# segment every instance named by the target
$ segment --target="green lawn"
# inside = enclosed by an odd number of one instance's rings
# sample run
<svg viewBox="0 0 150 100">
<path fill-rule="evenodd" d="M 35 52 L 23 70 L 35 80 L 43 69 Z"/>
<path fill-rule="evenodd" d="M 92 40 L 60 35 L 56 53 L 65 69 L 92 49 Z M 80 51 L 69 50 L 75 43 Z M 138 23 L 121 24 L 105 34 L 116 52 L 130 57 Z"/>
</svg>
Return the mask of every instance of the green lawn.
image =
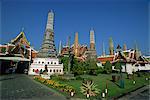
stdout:
<svg viewBox="0 0 150 100">
<path fill-rule="evenodd" d="M 108 84 L 108 97 L 110 98 L 121 95 L 123 93 L 125 93 L 133 90 L 144 85 L 150 84 L 149 83 L 149 81 L 146 81 L 145 78 L 146 76 L 139 77 L 135 76 L 136 83 L 134 86 L 133 81 L 132 79 L 127 79 L 127 78 L 126 74 L 123 74 L 123 78 L 125 83 L 125 87 L 126 88 L 122 89 L 117 85 L 115 85 L 118 84 L 120 83 L 115 82 L 117 83 L 116 84 L 115 83 L 111 81 L 112 79 L 112 75 L 108 74 L 100 74 L 97 76 L 85 75 L 81 75 L 81 77 L 88 78 L 92 79 L 97 86 L 99 88 L 101 92 L 106 88 L 106 80 Z M 80 91 L 80 87 L 82 84 L 82 80 L 72 80 L 64 81 L 56 79 L 54 80 L 56 80 L 60 82 L 60 83 L 64 83 L 70 85 L 74 87 L 76 91 L 75 97 L 84 98 L 86 97 L 83 95 L 82 94 Z"/>
</svg>

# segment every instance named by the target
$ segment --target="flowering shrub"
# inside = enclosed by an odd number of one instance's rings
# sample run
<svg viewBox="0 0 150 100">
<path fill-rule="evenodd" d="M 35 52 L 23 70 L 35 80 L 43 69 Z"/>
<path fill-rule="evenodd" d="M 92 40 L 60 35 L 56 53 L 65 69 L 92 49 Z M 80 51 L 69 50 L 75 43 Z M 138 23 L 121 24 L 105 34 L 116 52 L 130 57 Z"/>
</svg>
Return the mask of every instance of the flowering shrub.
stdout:
<svg viewBox="0 0 150 100">
<path fill-rule="evenodd" d="M 66 92 L 70 93 L 71 92 L 75 92 L 75 89 L 73 87 L 66 84 L 63 84 L 58 82 L 54 80 L 51 80 L 45 79 L 39 76 L 35 76 L 34 79 L 35 80 L 36 80 L 48 86 L 51 86 L 53 88 L 59 89 L 59 90 L 63 92 L 63 91 Z"/>
</svg>

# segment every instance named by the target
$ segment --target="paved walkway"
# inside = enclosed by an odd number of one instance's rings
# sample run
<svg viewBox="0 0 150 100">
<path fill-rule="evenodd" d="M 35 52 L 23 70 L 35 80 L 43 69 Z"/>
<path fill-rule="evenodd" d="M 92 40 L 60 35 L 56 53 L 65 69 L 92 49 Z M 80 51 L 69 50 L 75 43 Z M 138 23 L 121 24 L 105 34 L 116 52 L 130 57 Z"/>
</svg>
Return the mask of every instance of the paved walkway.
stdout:
<svg viewBox="0 0 150 100">
<path fill-rule="evenodd" d="M 37 82 L 36 82 L 28 77 L 27 75 L 19 74 L 12 74 L 10 75 L 6 75 L 0 76 L 0 88 L 1 86 L 0 91 L 1 89 L 0 94 L 0 100 L 66 100 L 66 98 L 55 91 Z"/>
<path fill-rule="evenodd" d="M 149 100 L 150 98 L 150 85 L 146 85 L 148 86 L 145 86 L 139 89 L 124 96 L 118 99 L 119 100 Z"/>
</svg>

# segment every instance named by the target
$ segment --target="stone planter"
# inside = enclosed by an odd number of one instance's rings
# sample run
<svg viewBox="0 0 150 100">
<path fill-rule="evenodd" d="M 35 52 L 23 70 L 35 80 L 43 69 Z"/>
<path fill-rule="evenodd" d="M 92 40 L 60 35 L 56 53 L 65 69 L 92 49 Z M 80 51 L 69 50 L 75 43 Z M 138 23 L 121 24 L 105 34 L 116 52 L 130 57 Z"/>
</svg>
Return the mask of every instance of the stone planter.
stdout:
<svg viewBox="0 0 150 100">
<path fill-rule="evenodd" d="M 50 75 L 42 74 L 41 73 L 41 77 L 45 79 L 50 79 Z"/>
</svg>

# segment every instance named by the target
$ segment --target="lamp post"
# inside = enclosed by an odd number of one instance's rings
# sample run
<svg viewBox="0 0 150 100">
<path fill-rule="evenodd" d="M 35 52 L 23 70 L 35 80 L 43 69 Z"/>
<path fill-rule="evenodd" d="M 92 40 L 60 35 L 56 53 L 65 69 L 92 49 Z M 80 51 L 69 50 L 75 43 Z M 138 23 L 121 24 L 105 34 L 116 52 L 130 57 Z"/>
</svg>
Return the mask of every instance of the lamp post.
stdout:
<svg viewBox="0 0 150 100">
<path fill-rule="evenodd" d="M 106 86 L 105 91 L 107 97 L 108 95 L 108 81 L 106 79 Z"/>
<path fill-rule="evenodd" d="M 134 79 L 133 83 L 135 86 L 136 81 Z"/>
<path fill-rule="evenodd" d="M 135 70 L 133 68 L 133 82 L 134 86 L 136 82 L 135 79 Z"/>
<path fill-rule="evenodd" d="M 102 94 L 102 98 L 105 98 L 105 93 L 103 92 Z"/>
<path fill-rule="evenodd" d="M 70 94 L 71 96 L 72 98 L 74 96 L 74 92 L 72 90 Z"/>
<path fill-rule="evenodd" d="M 105 91 L 106 95 L 108 93 L 108 89 L 106 87 Z"/>
<path fill-rule="evenodd" d="M 85 96 L 88 98 L 91 96 L 88 94 Z"/>
<path fill-rule="evenodd" d="M 146 76 L 145 80 L 147 81 L 148 79 Z"/>
<path fill-rule="evenodd" d="M 88 99 L 90 96 L 89 91 L 88 89 L 86 96 Z"/>
</svg>

